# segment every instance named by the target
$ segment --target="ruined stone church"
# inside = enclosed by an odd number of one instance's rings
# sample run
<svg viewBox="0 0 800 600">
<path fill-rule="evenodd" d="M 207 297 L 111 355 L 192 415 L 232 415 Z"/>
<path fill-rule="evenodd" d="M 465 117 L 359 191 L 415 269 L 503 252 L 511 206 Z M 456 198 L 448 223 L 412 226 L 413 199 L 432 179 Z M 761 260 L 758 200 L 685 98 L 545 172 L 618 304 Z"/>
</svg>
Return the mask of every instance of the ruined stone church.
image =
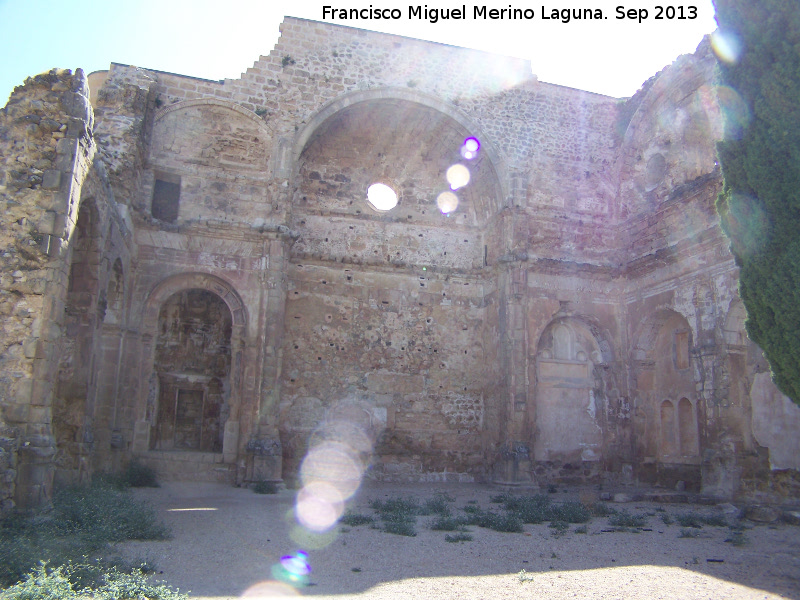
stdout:
<svg viewBox="0 0 800 600">
<path fill-rule="evenodd" d="M 714 150 L 734 94 L 715 80 L 716 59 L 707 43 L 654 76 L 631 99 L 621 100 L 537 81 L 527 60 L 287 17 L 276 47 L 235 80 L 212 81 L 119 64 L 97 73 L 54 71 L 31 78 L 15 90 L 0 116 L 0 194 L 4 207 L 0 232 L 0 499 L 3 508 L 47 503 L 54 486 L 121 469 L 133 459 L 153 467 L 161 477 L 245 484 L 266 480 L 296 483 L 309 450 L 324 439 L 346 449 L 328 461 L 357 463 L 362 478 L 384 481 L 474 481 L 539 486 L 566 484 L 646 485 L 697 492 L 718 498 L 796 496 L 800 487 L 800 409 L 772 386 L 767 362 L 745 333 L 746 312 L 737 293 L 738 270 L 713 206 L 722 182 Z"/>
</svg>

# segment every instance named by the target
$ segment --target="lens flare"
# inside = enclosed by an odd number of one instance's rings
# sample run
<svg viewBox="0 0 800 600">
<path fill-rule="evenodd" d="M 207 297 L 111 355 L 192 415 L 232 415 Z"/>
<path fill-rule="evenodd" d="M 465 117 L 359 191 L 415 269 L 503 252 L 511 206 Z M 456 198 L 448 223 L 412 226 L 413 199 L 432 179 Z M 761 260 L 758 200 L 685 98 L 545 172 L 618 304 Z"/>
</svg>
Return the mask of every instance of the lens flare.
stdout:
<svg viewBox="0 0 800 600">
<path fill-rule="evenodd" d="M 711 34 L 711 44 L 713 50 L 720 61 L 730 64 L 736 63 L 741 55 L 742 46 L 740 41 L 737 36 L 729 32 L 724 32 L 717 30 Z"/>
<path fill-rule="evenodd" d="M 446 177 L 451 190 L 456 190 L 467 185 L 470 181 L 470 171 L 465 165 L 459 164 L 453 164 L 446 172 Z"/>
<path fill-rule="evenodd" d="M 341 494 L 335 486 L 323 481 L 315 481 L 306 485 L 299 491 L 296 506 L 296 515 L 299 523 L 310 530 L 320 532 L 328 530 L 338 521 L 344 510 L 344 500 Z"/>
<path fill-rule="evenodd" d="M 363 466 L 356 452 L 347 445 L 337 442 L 325 442 L 309 450 L 309 451 L 301 466 L 300 473 L 302 482 L 306 485 L 318 482 L 325 483 L 335 488 L 343 499 L 349 498 L 359 487 L 363 470 Z"/>
<path fill-rule="evenodd" d="M 717 86 L 717 97 L 724 123 L 724 131 L 725 139 L 741 139 L 747 126 L 749 125 L 751 118 L 751 112 L 745 100 L 733 89 L 727 86 Z"/>
<path fill-rule="evenodd" d="M 460 152 L 463 158 L 470 160 L 475 158 L 478 154 L 480 147 L 480 143 L 478 139 L 474 137 L 467 137 L 464 141 L 461 147 Z"/>
<path fill-rule="evenodd" d="M 242 594 L 242 598 L 249 600 L 268 600 L 276 598 L 295 597 L 301 596 L 293 587 L 280 581 L 265 581 L 254 585 L 249 588 Z"/>
<path fill-rule="evenodd" d="M 294 554 L 285 555 L 281 558 L 279 563 L 272 566 L 271 573 L 276 580 L 295 587 L 308 585 L 311 568 L 308 559 L 308 554 L 303 551 L 299 551 Z"/>
<path fill-rule="evenodd" d="M 375 183 L 368 188 L 367 195 L 368 201 L 376 210 L 383 211 L 387 211 L 395 207 L 398 202 L 397 194 L 390 186 L 380 183 Z"/>
<path fill-rule="evenodd" d="M 437 198 L 437 205 L 443 214 L 447 214 L 454 211 L 458 205 L 458 197 L 453 193 L 448 191 L 440 194 Z"/>
</svg>

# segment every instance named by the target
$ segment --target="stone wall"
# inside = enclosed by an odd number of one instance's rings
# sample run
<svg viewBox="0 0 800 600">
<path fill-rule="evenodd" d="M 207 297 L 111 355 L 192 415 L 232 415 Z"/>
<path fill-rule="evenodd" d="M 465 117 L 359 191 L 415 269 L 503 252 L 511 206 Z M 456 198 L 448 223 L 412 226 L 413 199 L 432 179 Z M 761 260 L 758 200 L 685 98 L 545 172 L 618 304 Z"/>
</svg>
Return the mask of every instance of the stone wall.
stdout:
<svg viewBox="0 0 800 600">
<path fill-rule="evenodd" d="M 237 79 L 215 82 L 117 64 L 93 77 L 94 127 L 82 77 L 57 72 L 34 79 L 13 97 L 0 122 L 9 251 L 3 255 L 4 333 L 0 467 L 6 474 L 3 495 L 31 505 L 48 497 L 51 476 L 64 483 L 122 466 L 134 455 L 167 477 L 243 483 L 280 479 L 306 485 L 326 447 L 363 477 L 393 481 L 493 481 L 534 486 L 555 483 L 643 484 L 697 491 L 724 498 L 750 493 L 775 498 L 794 493 L 797 465 L 778 421 L 794 422 L 800 411 L 770 385 L 763 357 L 744 334 L 744 310 L 737 295 L 737 270 L 713 206 L 721 182 L 713 148 L 722 131 L 710 46 L 676 60 L 627 102 L 536 81 L 528 61 L 290 18 L 276 46 Z M 367 203 L 366 188 L 377 182 L 397 192 L 398 206 L 384 211 Z M 469 183 L 452 187 L 447 172 L 453 164 L 467 168 Z M 24 470 L 27 442 L 38 449 L 36 477 Z M 460 146 L 470 136 L 481 140 L 478 155 L 465 157 Z M 457 205 L 443 211 L 437 202 L 444 191 L 455 194 Z"/>
</svg>

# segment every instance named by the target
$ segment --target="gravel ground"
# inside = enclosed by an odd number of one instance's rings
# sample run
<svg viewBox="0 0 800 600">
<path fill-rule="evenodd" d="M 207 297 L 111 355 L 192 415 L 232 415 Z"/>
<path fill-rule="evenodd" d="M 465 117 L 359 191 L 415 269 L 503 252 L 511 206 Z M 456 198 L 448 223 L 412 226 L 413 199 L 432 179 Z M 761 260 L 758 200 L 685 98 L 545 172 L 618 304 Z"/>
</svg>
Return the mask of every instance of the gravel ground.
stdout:
<svg viewBox="0 0 800 600">
<path fill-rule="evenodd" d="M 294 522 L 295 491 L 284 490 L 275 495 L 258 495 L 247 489 L 205 483 L 167 482 L 161 488 L 136 490 L 137 495 L 149 501 L 173 530 L 174 538 L 166 542 L 137 542 L 124 544 L 119 550 L 129 558 L 147 559 L 158 567 L 157 577 L 197 598 L 312 596 L 319 598 L 404 599 L 598 599 L 742 599 L 800 598 L 800 527 L 783 524 L 767 526 L 747 522 L 744 546 L 724 542 L 733 534 L 729 528 L 704 526 L 695 537 L 681 537 L 682 527 L 676 523 L 665 525 L 661 516 L 719 511 L 715 507 L 637 502 L 608 505 L 648 516 L 647 531 L 609 531 L 608 517 L 594 517 L 584 533 L 576 533 L 574 524 L 559 538 L 547 524 L 525 525 L 525 533 L 502 533 L 470 526 L 473 541 L 447 543 L 444 532 L 427 529 L 431 517 L 418 517 L 415 538 L 389 534 L 364 525 L 355 527 L 337 526 L 326 534 L 310 534 Z M 372 515 L 368 500 L 415 496 L 420 500 L 442 491 L 454 498 L 454 512 L 472 501 L 485 508 L 498 507 L 488 499 L 500 489 L 472 484 L 364 484 L 348 507 L 356 513 Z M 307 553 L 311 572 L 306 585 L 293 587 L 275 580 L 281 557 L 301 550 Z M 555 501 L 578 499 L 578 492 L 561 491 L 550 496 Z"/>
</svg>

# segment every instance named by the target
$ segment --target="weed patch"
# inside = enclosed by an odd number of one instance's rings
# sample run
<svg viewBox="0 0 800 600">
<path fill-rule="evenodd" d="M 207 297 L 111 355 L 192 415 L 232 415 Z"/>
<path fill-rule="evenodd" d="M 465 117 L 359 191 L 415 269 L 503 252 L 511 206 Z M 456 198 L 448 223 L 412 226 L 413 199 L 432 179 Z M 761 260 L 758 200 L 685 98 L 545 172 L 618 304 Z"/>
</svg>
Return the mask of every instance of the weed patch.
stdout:
<svg viewBox="0 0 800 600">
<path fill-rule="evenodd" d="M 467 533 L 457 533 L 453 535 L 449 535 L 449 534 L 444 537 L 445 541 L 449 543 L 453 543 L 469 541 L 473 541 L 473 536 Z"/>
<path fill-rule="evenodd" d="M 171 537 L 168 528 L 157 519 L 154 511 L 147 505 L 135 500 L 131 495 L 106 481 L 99 480 L 91 486 L 71 487 L 54 494 L 52 513 L 30 517 L 13 514 L 0 521 L 0 586 L 9 586 L 21 581 L 38 564 L 46 562 L 57 567 L 71 563 L 86 563 L 86 557 L 100 555 L 107 551 L 110 543 L 128 540 L 161 540 Z"/>
<path fill-rule="evenodd" d="M 355 513 L 349 510 L 338 520 L 341 524 L 349 526 L 356 526 L 368 524 L 372 524 L 374 520 L 373 516 Z"/>
<path fill-rule="evenodd" d="M 617 527 L 631 528 L 644 527 L 647 523 L 647 517 L 644 515 L 631 514 L 626 510 L 622 510 L 610 516 L 608 521 L 610 525 Z"/>
<path fill-rule="evenodd" d="M 700 533 L 698 529 L 694 528 L 682 528 L 679 534 L 678 538 L 695 538 L 699 537 Z"/>
</svg>

